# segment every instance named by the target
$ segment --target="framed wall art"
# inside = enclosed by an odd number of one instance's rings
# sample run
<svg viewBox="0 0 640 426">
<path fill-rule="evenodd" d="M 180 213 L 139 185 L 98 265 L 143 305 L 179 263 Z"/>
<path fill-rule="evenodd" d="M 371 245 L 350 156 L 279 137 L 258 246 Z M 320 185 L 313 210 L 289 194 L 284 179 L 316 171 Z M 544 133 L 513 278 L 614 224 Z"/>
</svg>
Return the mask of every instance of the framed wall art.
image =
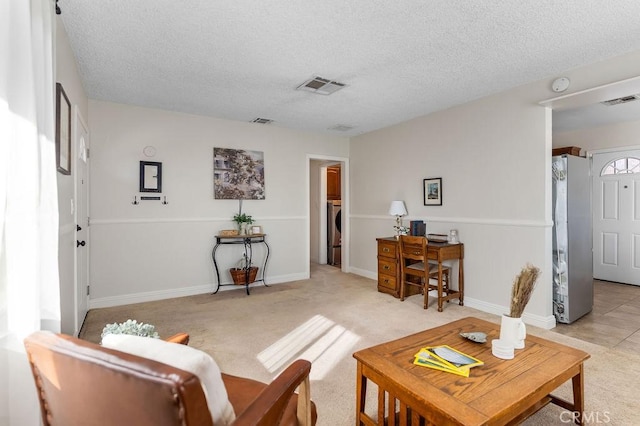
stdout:
<svg viewBox="0 0 640 426">
<path fill-rule="evenodd" d="M 214 199 L 255 200 L 260 200 L 265 199 L 264 166 L 264 153 L 260 151 L 253 151 L 223 148 L 214 148 L 213 152 L 214 176 Z"/>
<path fill-rule="evenodd" d="M 56 161 L 57 171 L 65 175 L 69 175 L 71 171 L 71 105 L 67 96 L 61 84 L 56 82 L 56 128 L 55 133 Z"/>
<path fill-rule="evenodd" d="M 423 180 L 424 206 L 433 205 L 442 206 L 442 178 L 429 178 Z"/>
<path fill-rule="evenodd" d="M 162 193 L 162 162 L 156 162 L 140 161 L 139 172 L 139 192 L 153 192 Z"/>
</svg>

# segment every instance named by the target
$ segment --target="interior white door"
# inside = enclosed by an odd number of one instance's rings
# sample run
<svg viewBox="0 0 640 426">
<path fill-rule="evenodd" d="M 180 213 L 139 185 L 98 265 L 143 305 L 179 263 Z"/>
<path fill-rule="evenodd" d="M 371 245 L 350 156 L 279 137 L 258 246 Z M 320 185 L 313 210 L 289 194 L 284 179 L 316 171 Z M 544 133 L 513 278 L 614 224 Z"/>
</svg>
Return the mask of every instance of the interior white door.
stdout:
<svg viewBox="0 0 640 426">
<path fill-rule="evenodd" d="M 604 280 L 636 285 L 640 285 L 640 150 L 629 150 L 594 154 L 592 164 L 593 190 L 593 210 L 594 278 Z"/>
<path fill-rule="evenodd" d="M 75 287 L 75 332 L 78 333 L 84 321 L 88 308 L 89 262 L 89 191 L 88 179 L 89 159 L 89 133 L 86 125 L 76 109 L 76 159 L 75 163 L 76 177 L 76 239 L 75 266 L 76 272 Z"/>
</svg>

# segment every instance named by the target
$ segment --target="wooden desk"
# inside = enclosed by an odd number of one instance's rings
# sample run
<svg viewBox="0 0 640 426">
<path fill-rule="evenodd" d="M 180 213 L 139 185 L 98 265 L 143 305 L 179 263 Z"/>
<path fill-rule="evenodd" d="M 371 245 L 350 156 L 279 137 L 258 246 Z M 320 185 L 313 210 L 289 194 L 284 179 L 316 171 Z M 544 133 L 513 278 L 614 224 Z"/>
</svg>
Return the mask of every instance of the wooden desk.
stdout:
<svg viewBox="0 0 640 426">
<path fill-rule="evenodd" d="M 378 291 L 388 293 L 398 298 L 400 297 L 400 286 L 399 243 L 397 238 L 393 237 L 376 238 L 378 245 Z M 458 289 L 460 292 L 460 305 L 463 305 L 464 283 L 464 269 L 463 265 L 464 253 L 464 245 L 460 243 L 455 244 L 435 242 L 429 241 L 427 247 L 428 260 L 434 260 L 438 262 L 438 279 L 442 282 L 442 262 L 448 260 L 457 260 L 459 264 L 458 273 Z M 443 306 L 439 306 L 440 311 Z"/>
<path fill-rule="evenodd" d="M 498 425 L 517 424 L 550 402 L 576 413 L 578 424 L 583 424 L 581 414 L 584 410 L 584 390 L 583 363 L 590 357 L 586 352 L 528 334 L 525 348 L 517 351 L 514 360 L 505 360 L 494 357 L 491 352 L 491 340 L 499 338 L 500 325 L 475 318 L 469 317 L 454 322 L 356 352 L 353 356 L 357 359 L 356 425 L 381 425 L 385 424 L 408 425 L 426 424 L 441 425 Z M 473 367 L 468 378 L 411 364 L 415 354 L 422 346 L 447 344 L 485 362 L 483 366 Z M 378 403 L 376 419 L 365 413 L 365 405 L 368 379 L 378 385 Z M 555 397 L 550 394 L 570 378 L 573 386 L 573 403 Z M 460 337 L 459 332 L 482 331 L 487 333 L 487 342 L 483 344 L 474 343 Z"/>
</svg>

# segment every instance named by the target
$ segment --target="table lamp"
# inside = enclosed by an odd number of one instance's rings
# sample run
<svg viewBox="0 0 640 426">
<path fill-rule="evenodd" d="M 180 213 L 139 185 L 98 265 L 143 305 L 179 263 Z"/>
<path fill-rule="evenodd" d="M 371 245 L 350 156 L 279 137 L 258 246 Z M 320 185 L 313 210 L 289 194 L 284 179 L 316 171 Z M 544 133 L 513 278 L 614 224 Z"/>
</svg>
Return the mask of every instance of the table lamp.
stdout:
<svg viewBox="0 0 640 426">
<path fill-rule="evenodd" d="M 402 217 L 407 214 L 407 210 L 403 201 L 392 201 L 388 213 L 392 215 L 396 216 L 396 226 L 394 227 L 396 231 L 396 238 L 401 234 L 402 222 Z"/>
</svg>

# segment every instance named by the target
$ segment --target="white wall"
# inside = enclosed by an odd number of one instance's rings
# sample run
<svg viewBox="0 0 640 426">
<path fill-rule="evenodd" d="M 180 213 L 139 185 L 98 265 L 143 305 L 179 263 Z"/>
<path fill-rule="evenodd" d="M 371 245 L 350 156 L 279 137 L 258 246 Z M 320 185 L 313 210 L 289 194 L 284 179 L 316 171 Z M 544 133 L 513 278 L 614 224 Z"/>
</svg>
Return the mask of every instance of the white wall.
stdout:
<svg viewBox="0 0 640 426">
<path fill-rule="evenodd" d="M 321 228 L 320 224 L 321 216 L 321 209 L 326 209 L 326 205 L 321 198 L 320 187 L 321 189 L 321 166 L 326 162 L 319 160 L 311 160 L 309 166 L 310 170 L 310 174 L 309 178 L 310 182 L 310 198 L 309 202 L 310 220 L 310 262 L 319 263 L 320 261 L 319 242 L 320 238 L 325 238 L 320 233 Z"/>
<path fill-rule="evenodd" d="M 528 261 L 541 268 L 543 284 L 534 295 L 527 310 L 531 321 L 544 326 L 552 325 L 550 270 L 546 238 L 550 225 L 547 210 L 546 188 L 551 142 L 547 135 L 546 110 L 530 101 L 536 90 L 529 87 L 486 98 L 353 139 L 351 156 L 352 172 L 352 266 L 367 271 L 376 271 L 376 253 L 375 238 L 392 235 L 393 218 L 386 214 L 391 200 L 404 200 L 409 214 L 404 220 L 424 219 L 429 233 L 447 233 L 450 228 L 458 229 L 461 241 L 465 244 L 465 305 L 500 314 L 507 313 L 512 279 Z M 443 177 L 443 206 L 423 206 L 423 178 Z M 374 198 L 367 188 L 376 188 Z"/>
<path fill-rule="evenodd" d="M 74 281 L 75 273 L 74 256 L 76 248 L 76 238 L 75 220 L 71 205 L 75 197 L 74 190 L 75 171 L 73 165 L 75 153 L 72 157 L 72 166 L 70 175 L 57 174 L 59 213 L 59 255 L 61 319 L 61 331 L 71 335 L 80 330 L 75 330 L 75 286 Z M 82 85 L 76 64 L 62 20 L 58 15 L 56 21 L 56 38 L 55 49 L 56 71 L 56 81 L 61 83 L 72 106 L 72 124 L 74 111 L 77 107 L 86 121 L 88 101 Z M 77 152 L 75 144 L 75 130 L 72 126 L 73 153 Z"/>
<path fill-rule="evenodd" d="M 624 147 L 630 146 L 637 147 L 640 143 L 640 120 L 607 125 L 554 134 L 553 139 L 553 147 L 577 146 L 583 149 L 583 152 L 602 149 Z"/>
<path fill-rule="evenodd" d="M 390 200 L 405 199 L 410 214 L 404 220 L 425 219 L 430 232 L 445 232 L 452 227 L 458 229 L 465 246 L 466 304 L 497 314 L 506 312 L 512 280 L 527 261 L 542 268 L 540 282 L 527 309 L 525 321 L 550 328 L 554 323 L 551 306 L 551 216 L 550 189 L 551 113 L 538 103 L 555 95 L 549 88 L 554 76 L 548 79 L 351 139 L 350 148 L 346 139 L 296 132 L 279 128 L 94 101 L 89 105 L 93 147 L 92 156 L 92 307 L 103 306 L 209 291 L 214 280 L 210 254 L 214 234 L 231 226 L 230 218 L 237 210 L 237 202 L 212 200 L 212 148 L 217 146 L 265 151 L 267 194 L 266 201 L 245 201 L 243 210 L 254 216 L 265 229 L 273 250 L 267 273 L 271 283 L 299 279 L 308 276 L 309 234 L 305 209 L 309 209 L 309 177 L 305 171 L 308 153 L 349 158 L 351 171 L 349 231 L 351 261 L 349 271 L 375 279 L 377 267 L 375 237 L 391 235 L 393 220 L 386 214 Z M 640 53 L 635 53 L 564 73 L 571 78 L 573 92 L 634 76 Z M 132 196 L 137 195 L 138 163 L 145 145 L 154 145 L 159 152 L 152 160 L 164 162 L 163 194 L 168 196 L 169 206 L 150 201 L 131 206 Z M 422 206 L 422 178 L 443 177 L 443 207 Z M 239 253 L 228 251 L 222 263 L 230 267 Z"/>
<path fill-rule="evenodd" d="M 514 277 L 525 263 L 530 262 L 541 268 L 542 274 L 525 314 L 525 321 L 547 328 L 556 324 L 552 314 L 550 166 L 551 134 L 551 112 L 538 104 L 556 95 L 549 89 L 553 76 L 548 79 L 354 138 L 351 145 L 351 270 L 374 279 L 377 274 L 375 237 L 392 235 L 393 219 L 386 214 L 391 200 L 401 199 L 406 202 L 409 214 L 404 220 L 421 219 L 427 221 L 427 232 L 440 234 L 456 227 L 465 246 L 465 305 L 498 314 L 508 312 L 509 294 Z M 573 83 L 568 94 L 637 75 L 640 51 L 565 73 Z M 422 179 L 432 177 L 443 177 L 443 207 L 423 206 Z"/>
<path fill-rule="evenodd" d="M 309 204 L 309 178 L 307 170 L 307 154 L 347 157 L 349 139 L 293 131 L 275 126 L 239 122 L 90 100 L 89 113 L 92 137 L 91 202 L 92 232 L 90 308 L 211 291 L 215 278 L 211 255 L 215 235 L 221 230 L 234 228 L 231 218 L 238 210 L 237 200 L 213 200 L 213 147 L 220 147 L 264 151 L 266 200 L 244 200 L 243 212 L 251 214 L 266 233 L 271 252 L 267 269 L 267 281 L 273 283 L 306 278 L 309 273 L 309 236 L 307 212 Z M 168 206 L 156 201 L 143 201 L 138 205 L 131 204 L 138 191 L 138 169 L 140 160 L 163 162 L 162 196 L 167 196 Z M 240 255 L 240 246 L 225 246 L 218 250 L 223 283 L 232 282 L 227 269 L 234 265 Z M 145 157 L 141 151 L 148 145 L 156 146 L 157 154 L 152 158 Z M 258 259 L 263 253 L 258 245 L 254 254 Z"/>
</svg>

